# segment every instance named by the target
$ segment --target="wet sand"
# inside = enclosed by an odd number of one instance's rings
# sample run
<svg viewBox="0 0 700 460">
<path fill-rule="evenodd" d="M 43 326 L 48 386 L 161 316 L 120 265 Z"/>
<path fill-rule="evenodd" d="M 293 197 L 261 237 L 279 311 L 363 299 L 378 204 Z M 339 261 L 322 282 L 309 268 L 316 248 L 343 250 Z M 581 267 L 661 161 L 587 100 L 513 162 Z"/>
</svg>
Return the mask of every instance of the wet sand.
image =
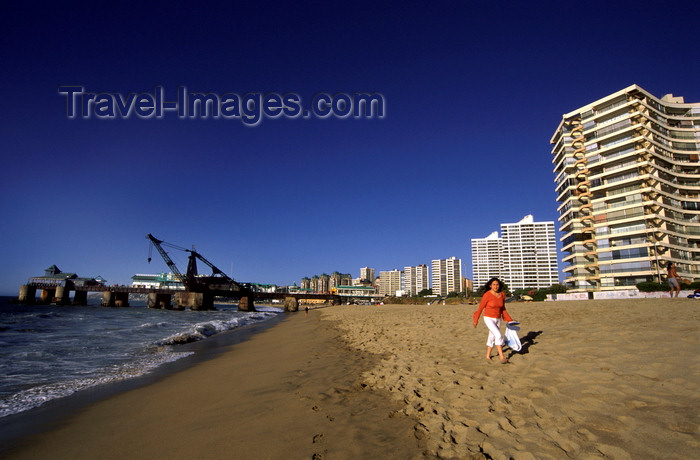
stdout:
<svg viewBox="0 0 700 460">
<path fill-rule="evenodd" d="M 247 341 L 237 344 L 214 358 L 140 388 L 134 389 L 88 406 L 53 430 L 24 439 L 20 447 L 6 454 L 4 458 L 31 459 L 63 458 L 80 459 L 100 458 L 105 459 L 224 459 L 293 459 L 412 458 L 421 450 L 413 433 L 414 420 L 400 413 L 402 406 L 383 391 L 372 391 L 362 386 L 359 380 L 361 374 L 377 362 L 376 357 L 349 351 L 339 338 L 339 332 L 320 320 L 320 310 L 290 314 L 282 323 L 254 335 Z"/>
<path fill-rule="evenodd" d="M 296 459 L 410 458 L 579 459 L 694 458 L 700 445 L 700 301 L 685 299 L 640 299 L 507 304 L 510 314 L 521 323 L 522 351 L 516 354 L 506 348 L 509 364 L 484 359 L 487 330 L 481 321 L 475 330 L 471 319 L 475 306 L 338 306 L 290 314 L 288 319 L 212 359 L 148 385 L 90 405 L 51 432 L 34 436 L 7 458 L 243 458 Z"/>
</svg>

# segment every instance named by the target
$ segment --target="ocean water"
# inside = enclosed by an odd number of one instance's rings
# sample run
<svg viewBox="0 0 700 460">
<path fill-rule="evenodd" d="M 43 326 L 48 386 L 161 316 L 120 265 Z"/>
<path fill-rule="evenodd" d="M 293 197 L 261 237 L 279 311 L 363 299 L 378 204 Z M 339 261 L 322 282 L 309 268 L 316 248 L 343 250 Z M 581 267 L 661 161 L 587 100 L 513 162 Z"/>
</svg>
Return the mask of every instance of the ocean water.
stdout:
<svg viewBox="0 0 700 460">
<path fill-rule="evenodd" d="M 141 376 L 165 364 L 190 355 L 193 351 L 184 351 L 182 344 L 206 339 L 220 333 L 245 326 L 270 320 L 284 312 L 281 308 L 256 306 L 257 312 L 239 312 L 236 305 L 215 304 L 217 311 L 173 311 L 149 309 L 143 303 L 133 302 L 126 308 L 99 307 L 99 299 L 89 299 L 90 306 L 20 305 L 8 303 L 11 297 L 0 297 L 0 417 L 16 414 L 94 386 Z"/>
</svg>

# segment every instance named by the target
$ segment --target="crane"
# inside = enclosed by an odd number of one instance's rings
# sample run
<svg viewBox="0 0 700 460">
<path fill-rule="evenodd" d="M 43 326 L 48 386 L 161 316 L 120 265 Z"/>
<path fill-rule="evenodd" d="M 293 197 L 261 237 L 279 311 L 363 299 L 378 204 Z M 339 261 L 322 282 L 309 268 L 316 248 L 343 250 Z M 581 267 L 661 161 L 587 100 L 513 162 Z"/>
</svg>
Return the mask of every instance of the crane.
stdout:
<svg viewBox="0 0 700 460">
<path fill-rule="evenodd" d="M 157 249 L 161 256 L 164 260 L 171 271 L 177 278 L 181 282 L 187 286 L 186 279 L 179 270 L 168 254 L 161 245 L 163 243 L 168 244 L 163 241 L 156 238 L 149 233 L 145 237 L 150 240 L 151 244 L 149 247 L 148 263 L 150 263 L 152 259 L 151 254 L 151 248 L 154 247 Z M 175 246 L 174 249 L 180 249 L 184 250 L 185 249 Z"/>
<path fill-rule="evenodd" d="M 185 286 L 189 290 L 200 292 L 205 289 L 234 290 L 242 291 L 249 288 L 237 282 L 227 275 L 203 256 L 193 249 L 187 249 L 158 239 L 149 233 L 145 237 L 150 241 L 148 262 L 152 261 L 151 254 L 151 247 L 155 247 L 172 272 Z M 189 253 L 187 270 L 185 275 L 182 274 L 163 247 L 166 246 L 171 248 Z M 197 258 L 212 269 L 212 276 L 202 276 L 198 274 L 197 265 Z"/>
</svg>

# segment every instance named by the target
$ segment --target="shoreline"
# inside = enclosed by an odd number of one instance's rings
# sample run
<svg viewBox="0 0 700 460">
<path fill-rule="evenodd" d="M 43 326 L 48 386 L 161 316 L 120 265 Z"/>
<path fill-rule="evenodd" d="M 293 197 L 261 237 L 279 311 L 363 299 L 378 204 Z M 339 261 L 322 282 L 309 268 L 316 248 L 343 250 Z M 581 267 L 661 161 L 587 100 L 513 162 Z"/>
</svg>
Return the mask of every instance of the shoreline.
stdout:
<svg viewBox="0 0 700 460">
<path fill-rule="evenodd" d="M 0 456 L 11 449 L 21 439 L 49 431 L 90 405 L 131 390 L 156 383 L 170 375 L 181 372 L 224 353 L 237 344 L 250 339 L 251 336 L 274 326 L 285 319 L 285 312 L 262 323 L 255 323 L 214 335 L 206 339 L 175 346 L 178 352 L 193 352 L 192 354 L 171 362 L 167 362 L 143 375 L 118 381 L 101 384 L 80 390 L 73 394 L 48 401 L 40 406 L 21 412 L 0 418 Z"/>
<path fill-rule="evenodd" d="M 398 413 L 401 407 L 382 391 L 370 391 L 360 384 L 358 377 L 377 360 L 364 354 L 350 352 L 333 323 L 320 319 L 320 309 L 312 309 L 307 317 L 303 311 L 288 315 L 277 324 L 260 332 L 207 360 L 163 377 L 156 381 L 89 404 L 52 426 L 51 430 L 21 438 L 3 458 L 89 458 L 99 454 L 103 458 L 272 458 L 358 458 L 375 455 L 385 457 L 416 458 L 420 452 L 419 442 L 413 435 L 414 419 Z"/>
</svg>

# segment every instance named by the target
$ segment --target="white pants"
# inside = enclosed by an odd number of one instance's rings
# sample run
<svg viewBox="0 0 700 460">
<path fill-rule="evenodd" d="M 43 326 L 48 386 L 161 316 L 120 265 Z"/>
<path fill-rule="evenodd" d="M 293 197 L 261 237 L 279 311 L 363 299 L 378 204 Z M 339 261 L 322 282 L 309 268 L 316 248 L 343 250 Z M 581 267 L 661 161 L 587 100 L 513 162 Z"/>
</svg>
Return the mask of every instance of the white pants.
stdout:
<svg viewBox="0 0 700 460">
<path fill-rule="evenodd" d="M 501 322 L 500 318 L 493 318 L 484 316 L 483 318 L 485 326 L 489 329 L 489 333 L 486 345 L 490 347 L 501 345 L 500 346 L 504 345 L 504 339 L 502 333 L 501 335 L 500 326 Z"/>
</svg>

